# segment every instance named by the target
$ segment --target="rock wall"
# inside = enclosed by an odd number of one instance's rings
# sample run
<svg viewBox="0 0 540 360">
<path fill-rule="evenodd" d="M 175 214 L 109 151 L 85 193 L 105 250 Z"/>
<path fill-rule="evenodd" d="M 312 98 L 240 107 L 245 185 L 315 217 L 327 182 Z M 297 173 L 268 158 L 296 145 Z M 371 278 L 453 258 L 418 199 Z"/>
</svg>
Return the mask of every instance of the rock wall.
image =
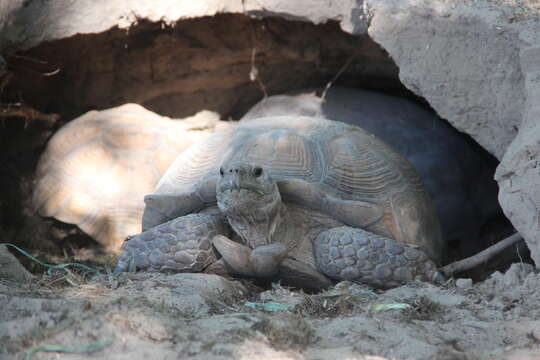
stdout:
<svg viewBox="0 0 540 360">
<path fill-rule="evenodd" d="M 540 166 L 539 162 L 540 148 L 540 23 L 536 22 L 531 24 L 521 32 L 519 40 L 521 45 L 519 55 L 520 61 L 519 65 L 524 75 L 524 85 L 526 100 L 522 109 L 523 119 L 518 135 L 507 149 L 498 168 L 495 176 L 500 188 L 499 199 L 506 215 L 517 229 L 525 238 L 531 251 L 531 254 L 537 265 L 540 265 Z"/>
<path fill-rule="evenodd" d="M 457 4 L 434 2 L 427 6 L 424 1 L 391 1 L 373 2 L 372 17 L 369 34 L 388 51 L 400 69 L 400 79 L 410 89 L 427 100 L 434 109 L 457 129 L 470 135 L 483 147 L 500 159 L 516 134 L 521 122 L 525 98 L 523 73 L 519 66 L 519 27 L 508 22 L 510 15 L 498 8 L 461 3 Z"/>
<path fill-rule="evenodd" d="M 88 71 L 88 62 L 82 61 L 81 65 L 62 68 L 68 75 L 81 74 L 75 87 L 60 88 L 59 96 L 43 95 L 49 87 L 46 82 L 37 82 L 36 90 L 26 87 L 29 96 L 45 96 L 45 100 L 36 99 L 36 103 L 41 110 L 59 110 L 74 115 L 84 107 L 113 106 L 124 100 L 141 102 L 155 111 L 165 110 L 164 115 L 182 116 L 190 115 L 164 105 L 168 97 L 179 89 L 179 82 L 170 83 L 169 91 L 157 96 L 132 88 L 141 81 L 140 73 L 149 78 L 157 74 L 146 74 L 136 69 L 127 73 L 110 65 L 120 62 L 130 63 L 130 48 L 147 48 L 150 41 L 167 43 L 171 38 L 162 37 L 145 38 L 142 34 L 138 42 L 128 35 L 123 41 L 120 33 L 157 32 L 156 24 L 188 34 L 183 39 L 190 49 L 200 48 L 213 49 L 209 44 L 217 40 L 229 25 L 242 41 L 229 43 L 219 57 L 225 60 L 230 53 L 226 48 L 244 47 L 243 57 L 249 59 L 254 45 L 246 34 L 249 26 L 265 28 L 277 46 L 265 46 L 265 54 L 269 59 L 284 58 L 289 60 L 259 70 L 261 74 L 277 74 L 285 68 L 293 74 L 306 66 L 318 67 L 318 62 L 329 49 L 318 45 L 325 37 L 314 28 L 305 28 L 314 35 L 309 41 L 291 42 L 292 27 L 299 25 L 285 25 L 276 32 L 266 23 L 251 25 L 237 17 L 223 20 L 244 23 L 243 27 L 232 22 L 212 30 L 216 37 L 202 39 L 190 33 L 186 25 L 192 19 L 224 13 L 237 13 L 259 18 L 276 17 L 331 26 L 330 22 L 338 22 L 342 30 L 360 37 L 347 40 L 357 48 L 359 57 L 368 48 L 378 56 L 365 57 L 353 67 L 358 74 L 386 73 L 391 79 L 392 59 L 399 69 L 399 79 L 410 90 L 427 101 L 439 115 L 449 121 L 457 129 L 468 134 L 482 146 L 502 161 L 496 176 L 500 186 L 500 200 L 505 213 L 527 241 L 536 262 L 540 264 L 539 224 L 540 194 L 540 172 L 537 167 L 540 138 L 539 118 L 540 78 L 540 4 L 525 0 L 456 1 L 442 0 L 429 1 L 413 0 L 365 0 L 329 1 L 301 0 L 293 2 L 281 0 L 212 0 L 193 2 L 159 1 L 131 1 L 83 0 L 75 2 L 29 0 L 22 7 L 0 8 L 0 12 L 12 11 L 11 18 L 0 13 L 0 50 L 7 52 L 29 48 L 28 54 L 49 54 L 52 58 L 63 48 L 52 45 L 48 50 L 36 51 L 50 41 L 64 46 L 83 37 L 101 33 L 111 37 L 111 56 L 93 58 L 97 72 Z M 216 96 L 198 95 L 195 107 L 223 102 L 209 109 L 228 114 L 234 112 L 228 104 L 232 94 L 248 94 L 252 103 L 258 87 L 246 79 L 252 65 L 247 59 L 232 78 L 246 76 L 245 80 L 228 89 L 216 88 Z M 168 77 L 190 77 L 200 64 L 205 64 L 203 54 L 184 61 L 194 67 L 183 73 L 175 63 L 179 55 L 164 46 L 159 52 L 142 51 L 148 59 L 158 59 L 172 52 L 164 67 L 173 71 L 159 74 L 166 82 Z M 306 72 L 288 82 L 272 75 L 266 80 L 279 79 L 269 87 L 270 93 L 310 85 L 297 79 L 306 79 Z M 90 93 L 87 87 L 97 81 L 110 82 L 114 93 Z M 98 43 L 90 44 L 90 48 L 74 51 L 72 61 L 87 57 Z M 340 67 L 337 60 L 347 58 L 343 53 L 334 53 L 336 62 L 325 74 L 328 80 Z M 118 83 L 131 88 L 128 99 L 116 94 Z M 389 53 L 391 60 L 367 40 L 366 33 Z M 62 108 L 62 102 L 81 101 L 75 109 Z M 206 63 L 198 73 L 215 71 L 215 64 Z M 290 67 L 291 59 L 301 59 L 299 67 Z M 176 95 L 176 102 L 184 101 L 189 98 Z M 21 75 L 19 86 L 24 87 L 25 75 Z M 208 23 L 201 23 L 200 28 L 206 32 Z M 219 77 L 227 77 L 230 73 L 224 71 Z M 211 81 L 206 83 L 207 88 L 213 86 Z"/>
<path fill-rule="evenodd" d="M 495 175 L 500 187 L 499 199 L 504 212 L 518 231 L 524 236 L 536 265 L 540 264 L 540 172 L 537 167 L 540 148 L 540 56 L 540 4 L 535 8 L 484 1 L 475 2 L 419 1 L 369 1 L 371 18 L 369 29 L 370 36 L 388 51 L 400 69 L 400 79 L 412 91 L 425 98 L 436 111 L 458 129 L 470 135 L 482 146 L 502 161 Z"/>
<path fill-rule="evenodd" d="M 173 117 L 186 117 L 204 109 L 215 111 L 225 116 L 238 114 L 263 97 L 265 91 L 271 94 L 287 91 L 294 88 L 317 85 L 332 78 L 340 70 L 350 57 L 354 57 L 344 74 L 350 81 L 387 88 L 404 88 L 397 78 L 397 68 L 384 50 L 366 35 L 357 37 L 344 33 L 334 21 L 318 26 L 306 22 L 285 20 L 280 18 L 251 19 L 242 15 L 223 14 L 214 16 L 185 20 L 171 26 L 142 19 L 127 30 L 115 28 L 103 32 L 77 35 L 39 44 L 23 52 L 24 57 L 6 57 L 16 73 L 9 86 L 15 102 L 21 92 L 25 99 L 43 111 L 59 113 L 68 120 L 90 110 L 114 107 L 129 102 L 138 103 L 160 114 Z M 255 68 L 265 89 L 261 89 L 259 81 L 250 81 L 250 74 Z M 54 76 L 43 76 L 39 73 L 56 73 Z"/>
</svg>

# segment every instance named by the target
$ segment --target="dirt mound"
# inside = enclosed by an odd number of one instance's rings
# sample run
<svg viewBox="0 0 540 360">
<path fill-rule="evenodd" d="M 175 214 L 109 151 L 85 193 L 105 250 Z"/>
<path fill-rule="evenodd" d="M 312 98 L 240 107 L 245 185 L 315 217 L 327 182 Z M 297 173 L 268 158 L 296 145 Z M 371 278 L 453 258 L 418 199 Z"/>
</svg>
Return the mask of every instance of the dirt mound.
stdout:
<svg viewBox="0 0 540 360">
<path fill-rule="evenodd" d="M 540 304 L 540 276 L 525 264 L 514 264 L 506 274 L 495 273 L 486 281 L 468 286 L 451 284 L 443 288 L 423 283 L 415 283 L 378 293 L 355 284 L 344 282 L 323 293 L 310 295 L 278 286 L 264 292 L 246 283 L 203 274 L 125 274 L 116 279 L 102 274 L 80 284 L 61 286 L 51 283 L 51 277 L 43 276 L 40 281 L 23 284 L 2 280 L 0 284 L 0 303 L 4 304 L 0 317 L 0 358 L 22 358 L 25 352 L 44 344 L 60 346 L 65 350 L 91 350 L 83 353 L 64 353 L 61 359 L 79 359 L 105 356 L 109 359 L 132 359 L 189 357 L 195 359 L 245 359 L 259 357 L 269 359 L 499 359 L 535 357 L 540 340 Z M 52 355 L 40 352 L 34 355 L 34 359 L 46 359 Z"/>
</svg>

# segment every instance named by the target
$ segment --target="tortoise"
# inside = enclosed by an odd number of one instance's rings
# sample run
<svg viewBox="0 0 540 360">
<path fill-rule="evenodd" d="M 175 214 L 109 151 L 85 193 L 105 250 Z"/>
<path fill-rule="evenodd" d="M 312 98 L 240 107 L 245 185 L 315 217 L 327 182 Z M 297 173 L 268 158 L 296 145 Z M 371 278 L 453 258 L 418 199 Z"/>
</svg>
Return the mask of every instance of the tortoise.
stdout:
<svg viewBox="0 0 540 360">
<path fill-rule="evenodd" d="M 36 212 L 45 217 L 53 217 L 63 222 L 76 225 L 110 251 L 118 251 L 126 236 L 141 232 L 140 221 L 144 207 L 143 196 L 152 191 L 162 175 L 178 154 L 194 142 L 207 135 L 215 126 L 219 126 L 217 115 L 210 112 L 202 112 L 184 121 L 176 121 L 156 114 L 137 104 L 125 104 L 121 106 L 101 111 L 90 111 L 66 124 L 51 138 L 38 163 L 32 201 Z"/>
<path fill-rule="evenodd" d="M 334 280 L 351 280 L 382 288 L 394 286 L 414 279 L 440 280 L 436 265 L 444 250 L 439 221 L 432 202 L 423 187 L 420 179 L 410 163 L 373 135 L 357 127 L 321 118 L 294 116 L 282 116 L 255 119 L 238 126 L 233 130 L 216 133 L 199 143 L 193 145 L 178 157 L 160 180 L 154 193 L 146 196 L 142 225 L 144 232 L 125 242 L 115 272 L 120 272 L 133 267 L 150 271 L 170 271 L 187 272 L 212 271 L 263 279 L 279 278 L 295 285 L 308 288 L 326 286 Z"/>
<path fill-rule="evenodd" d="M 240 121 L 244 122 L 262 117 L 288 115 L 320 116 L 358 126 L 370 132 L 388 144 L 411 163 L 419 174 L 427 191 L 433 200 L 441 223 L 442 232 L 446 243 L 459 244 L 461 255 L 471 255 L 484 248 L 479 240 L 471 241 L 480 237 L 485 225 L 502 213 L 497 199 L 498 187 L 493 177 L 497 163 L 494 159 L 434 113 L 408 99 L 366 90 L 335 86 L 328 89 L 323 100 L 318 94 L 321 89 L 306 89 L 294 93 L 267 97 L 251 108 Z"/>
</svg>

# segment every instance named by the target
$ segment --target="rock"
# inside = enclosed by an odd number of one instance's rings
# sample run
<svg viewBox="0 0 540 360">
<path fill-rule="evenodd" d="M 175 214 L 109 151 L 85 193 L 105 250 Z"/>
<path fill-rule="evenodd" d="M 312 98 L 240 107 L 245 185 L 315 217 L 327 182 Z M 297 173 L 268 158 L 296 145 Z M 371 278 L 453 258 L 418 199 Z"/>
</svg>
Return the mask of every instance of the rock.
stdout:
<svg viewBox="0 0 540 360">
<path fill-rule="evenodd" d="M 540 125 L 538 121 L 540 114 L 540 104 L 537 100 L 540 96 L 540 22 L 523 30 L 520 36 L 522 47 L 520 53 L 520 63 L 524 78 L 526 99 L 523 110 L 523 119 L 518 135 L 508 148 L 496 172 L 495 177 L 500 187 L 499 200 L 505 214 L 524 238 L 531 252 L 531 256 L 538 267 L 540 264 L 540 173 L 539 169 L 540 139 Z"/>
<path fill-rule="evenodd" d="M 370 0 L 367 5 L 373 15 L 369 29 L 370 36 L 387 50 L 400 69 L 400 79 L 410 90 L 425 98 L 439 115 L 449 121 L 455 128 L 470 135 L 482 146 L 502 161 L 495 176 L 500 188 L 499 199 L 505 214 L 525 239 L 530 249 L 533 260 L 540 266 L 540 173 L 538 169 L 538 154 L 540 147 L 540 125 L 537 121 L 540 113 L 538 99 L 540 95 L 540 25 L 533 9 L 529 9 L 532 19 L 526 20 L 518 7 L 507 6 L 493 2 L 478 2 L 418 1 L 404 2 L 397 0 Z"/>
<path fill-rule="evenodd" d="M 472 287 L 473 283 L 472 279 L 469 278 L 465 279 L 461 278 L 456 280 L 456 287 L 460 288 L 461 289 L 468 289 Z"/>
<path fill-rule="evenodd" d="M 500 159 L 516 134 L 522 119 L 525 99 L 523 74 L 520 68 L 520 27 L 508 22 L 507 10 L 504 6 L 470 3 L 457 3 L 442 1 L 423 2 L 419 1 L 403 2 L 398 0 L 368 1 L 374 14 L 369 29 L 370 36 L 387 50 L 400 69 L 400 78 L 403 84 L 418 95 L 424 97 L 441 117 L 448 120 L 455 128 L 470 135 L 483 147 Z"/>
<path fill-rule="evenodd" d="M 91 2 L 81 2 L 59 1 L 49 4 L 45 7 L 41 1 L 28 1 L 14 0 L 10 6 L 0 5 L 0 26 L 6 23 L 5 29 L 0 35 L 0 45 L 7 43 L 22 44 L 22 47 L 27 48 L 43 42 L 72 36 L 76 34 L 99 33 L 114 27 L 126 29 L 143 20 L 172 24 L 180 20 L 215 15 L 219 13 L 244 13 L 254 16 L 266 17 L 277 16 L 292 20 L 301 20 L 319 24 L 332 20 L 340 22 L 343 29 L 350 33 L 366 33 L 368 19 L 355 0 L 321 2 L 317 0 L 303 0 L 291 2 L 268 0 L 249 0 L 245 1 L 229 0 L 208 0 L 182 4 L 172 0 L 163 0 L 158 3 L 148 0 L 134 2 L 123 0 L 111 3 L 106 0 L 99 0 Z"/>
<path fill-rule="evenodd" d="M 14 0 L 10 1 L 7 1 L 0 3 L 0 34 L 5 26 L 11 25 L 14 19 L 14 14 L 22 8 L 24 4 L 24 0 Z"/>
<path fill-rule="evenodd" d="M 32 274 L 27 271 L 12 254 L 8 250 L 6 245 L 0 245 L 0 279 L 4 279 L 19 282 L 27 282 L 33 279 Z"/>
<path fill-rule="evenodd" d="M 533 272 L 534 268 L 532 265 L 524 263 L 516 263 L 511 265 L 511 266 L 505 273 L 502 279 L 505 285 L 510 286 L 518 284 L 521 284 L 528 275 Z"/>
<path fill-rule="evenodd" d="M 494 272 L 489 278 L 488 283 L 494 284 L 500 286 L 508 288 L 512 288 L 523 284 L 528 276 L 530 274 L 534 271 L 534 267 L 529 264 L 522 263 L 518 264 L 512 264 L 511 266 L 504 274 L 498 271 Z"/>
</svg>

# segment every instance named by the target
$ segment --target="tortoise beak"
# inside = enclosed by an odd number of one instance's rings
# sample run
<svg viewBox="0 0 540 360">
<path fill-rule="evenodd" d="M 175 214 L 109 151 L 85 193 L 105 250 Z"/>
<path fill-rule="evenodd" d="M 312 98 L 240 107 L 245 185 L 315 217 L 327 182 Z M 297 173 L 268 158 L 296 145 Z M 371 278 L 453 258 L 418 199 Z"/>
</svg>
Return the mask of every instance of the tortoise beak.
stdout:
<svg viewBox="0 0 540 360">
<path fill-rule="evenodd" d="M 221 193 L 231 190 L 238 190 L 242 189 L 250 191 L 258 194 L 263 196 L 266 195 L 262 190 L 254 186 L 250 186 L 249 184 L 245 184 L 241 185 L 237 180 L 235 181 L 229 181 L 229 182 L 226 186 L 222 186 L 219 190 L 218 192 Z"/>
<path fill-rule="evenodd" d="M 262 196 L 267 195 L 263 186 L 262 188 L 257 178 L 260 177 L 260 172 L 257 176 L 253 174 L 253 166 L 248 164 L 236 163 L 224 166 L 220 169 L 221 177 L 217 184 L 217 192 L 222 193 L 228 190 L 241 190 L 239 189 L 247 190 Z"/>
<path fill-rule="evenodd" d="M 240 178 L 237 176 L 229 176 L 228 179 L 229 184 L 228 185 L 228 189 L 232 190 L 235 189 L 240 189 Z"/>
</svg>

